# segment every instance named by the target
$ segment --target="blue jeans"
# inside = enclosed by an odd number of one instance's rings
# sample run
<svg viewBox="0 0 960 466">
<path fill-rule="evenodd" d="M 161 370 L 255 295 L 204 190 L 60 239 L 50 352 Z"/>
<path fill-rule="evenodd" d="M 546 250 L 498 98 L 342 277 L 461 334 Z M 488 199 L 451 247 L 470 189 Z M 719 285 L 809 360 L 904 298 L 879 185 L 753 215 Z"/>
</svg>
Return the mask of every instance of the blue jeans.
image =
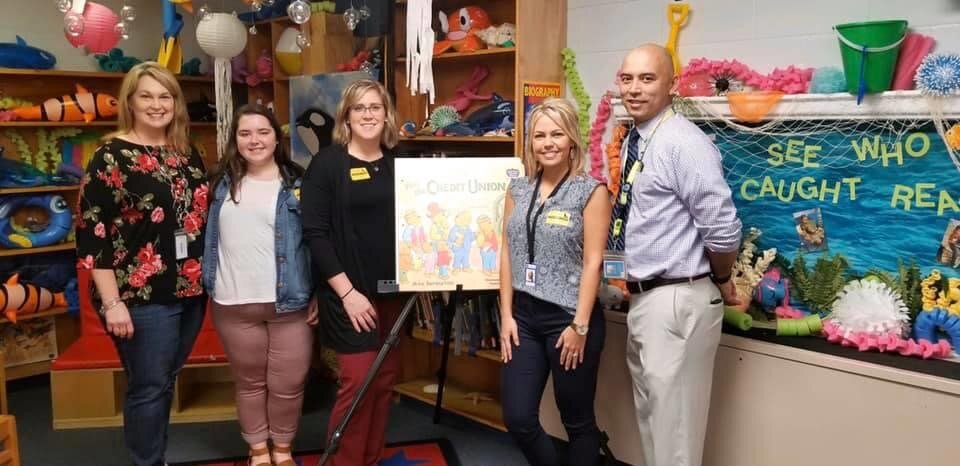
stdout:
<svg viewBox="0 0 960 466">
<path fill-rule="evenodd" d="M 508 430 L 516 440 L 528 462 L 534 466 L 556 466 L 564 463 L 573 466 L 595 466 L 599 458 L 601 435 L 595 420 L 594 402 L 600 359 L 604 344 L 606 327 L 602 309 L 596 305 L 591 315 L 582 364 L 568 371 L 560 363 L 560 350 L 555 346 L 560 335 L 572 322 L 573 316 L 558 305 L 515 291 L 513 315 L 518 327 L 519 345 L 513 348 L 511 361 L 503 366 L 501 397 L 504 421 Z M 555 399 L 569 440 L 568 461 L 561 463 L 553 443 L 539 423 L 539 406 L 548 376 L 552 373 Z"/>
<path fill-rule="evenodd" d="M 135 466 L 164 466 L 167 435 L 175 379 L 187 359 L 202 325 L 206 300 L 202 298 L 188 298 L 169 304 L 152 304 L 134 307 L 129 310 L 134 329 L 133 339 L 114 339 L 127 377 L 127 388 L 123 410 L 125 443 Z"/>
</svg>

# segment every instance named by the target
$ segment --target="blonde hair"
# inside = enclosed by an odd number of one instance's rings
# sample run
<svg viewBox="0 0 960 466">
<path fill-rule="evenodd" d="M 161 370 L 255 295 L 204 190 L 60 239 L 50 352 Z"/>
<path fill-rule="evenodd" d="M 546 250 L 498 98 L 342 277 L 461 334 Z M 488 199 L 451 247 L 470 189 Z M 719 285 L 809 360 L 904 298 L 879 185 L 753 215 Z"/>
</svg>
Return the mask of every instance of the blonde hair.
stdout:
<svg viewBox="0 0 960 466">
<path fill-rule="evenodd" d="M 113 139 L 120 135 L 128 134 L 134 130 L 135 120 L 132 106 L 130 102 L 138 87 L 141 77 L 150 77 L 159 82 L 172 96 L 174 100 L 174 114 L 173 119 L 166 129 L 167 143 L 183 154 L 190 152 L 189 133 L 189 127 L 190 123 L 184 96 L 181 88 L 175 76 L 167 69 L 154 62 L 149 61 L 135 65 L 125 76 L 122 82 L 118 96 L 118 126 L 116 131 L 105 136 L 104 140 Z"/>
<path fill-rule="evenodd" d="M 584 148 L 579 131 L 578 118 L 576 111 L 570 102 L 563 98 L 549 97 L 532 109 L 529 115 L 529 123 L 525 139 L 522 160 L 527 176 L 531 177 L 540 171 L 540 165 L 533 150 L 533 136 L 536 123 L 542 118 L 548 118 L 556 124 L 571 141 L 569 167 L 571 176 L 584 173 Z"/>
<path fill-rule="evenodd" d="M 333 132 L 333 142 L 346 147 L 352 139 L 352 132 L 349 125 L 349 115 L 352 107 L 357 104 L 366 92 L 375 91 L 380 95 L 385 111 L 383 132 L 381 136 L 381 144 L 386 147 L 392 149 L 399 143 L 399 131 L 396 122 L 396 111 L 391 97 L 384 86 L 376 81 L 364 79 L 356 81 L 348 85 L 344 90 L 337 108 L 335 119 L 336 123 Z"/>
</svg>

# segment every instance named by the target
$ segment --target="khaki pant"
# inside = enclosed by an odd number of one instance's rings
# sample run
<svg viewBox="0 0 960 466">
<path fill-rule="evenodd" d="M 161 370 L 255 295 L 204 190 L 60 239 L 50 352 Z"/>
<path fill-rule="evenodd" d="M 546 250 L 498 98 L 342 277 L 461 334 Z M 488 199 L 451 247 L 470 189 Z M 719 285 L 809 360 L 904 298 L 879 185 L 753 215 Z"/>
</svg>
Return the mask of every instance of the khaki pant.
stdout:
<svg viewBox="0 0 960 466">
<path fill-rule="evenodd" d="M 662 286 L 647 292 L 631 296 L 627 324 L 629 335 L 627 345 L 627 362 L 632 375 L 636 414 L 646 466 L 697 466 L 701 464 L 710 397 L 715 355 L 720 339 L 723 308 L 719 290 L 707 277 L 688 283 Z"/>
</svg>

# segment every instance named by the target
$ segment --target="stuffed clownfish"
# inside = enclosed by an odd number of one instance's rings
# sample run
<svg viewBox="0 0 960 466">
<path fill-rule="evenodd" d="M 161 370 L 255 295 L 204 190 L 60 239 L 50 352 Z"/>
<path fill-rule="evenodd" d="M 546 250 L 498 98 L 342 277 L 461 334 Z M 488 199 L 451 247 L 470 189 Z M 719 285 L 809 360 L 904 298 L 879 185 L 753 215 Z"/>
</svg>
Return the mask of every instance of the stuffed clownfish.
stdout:
<svg viewBox="0 0 960 466">
<path fill-rule="evenodd" d="M 67 306 L 67 302 L 63 293 L 53 293 L 46 289 L 30 284 L 19 284 L 19 275 L 15 274 L 5 283 L 0 286 L 0 309 L 11 323 L 16 323 L 18 315 L 24 315 L 36 313 L 54 306 L 63 307 Z"/>
<path fill-rule="evenodd" d="M 479 7 L 473 6 L 467 6 L 447 15 L 442 11 L 438 13 L 442 30 L 446 35 L 446 39 L 437 42 L 434 47 L 434 55 L 440 54 L 452 49 L 461 52 L 472 52 L 486 47 L 485 43 L 477 36 L 478 32 L 491 26 L 491 21 L 486 11 Z"/>
</svg>

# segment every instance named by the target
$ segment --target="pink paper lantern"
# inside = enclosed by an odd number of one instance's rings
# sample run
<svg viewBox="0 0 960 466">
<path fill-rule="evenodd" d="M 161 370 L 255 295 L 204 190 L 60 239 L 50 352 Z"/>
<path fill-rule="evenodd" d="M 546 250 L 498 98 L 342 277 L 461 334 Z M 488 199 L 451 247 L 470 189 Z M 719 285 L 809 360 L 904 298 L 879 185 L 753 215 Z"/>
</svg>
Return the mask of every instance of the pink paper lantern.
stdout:
<svg viewBox="0 0 960 466">
<path fill-rule="evenodd" d="M 76 49 L 84 45 L 89 53 L 106 53 L 117 45 L 121 37 L 115 28 L 120 19 L 118 15 L 106 6 L 92 2 L 86 2 L 83 13 L 84 28 L 82 33 L 77 38 L 65 33 L 67 39 Z"/>
</svg>

